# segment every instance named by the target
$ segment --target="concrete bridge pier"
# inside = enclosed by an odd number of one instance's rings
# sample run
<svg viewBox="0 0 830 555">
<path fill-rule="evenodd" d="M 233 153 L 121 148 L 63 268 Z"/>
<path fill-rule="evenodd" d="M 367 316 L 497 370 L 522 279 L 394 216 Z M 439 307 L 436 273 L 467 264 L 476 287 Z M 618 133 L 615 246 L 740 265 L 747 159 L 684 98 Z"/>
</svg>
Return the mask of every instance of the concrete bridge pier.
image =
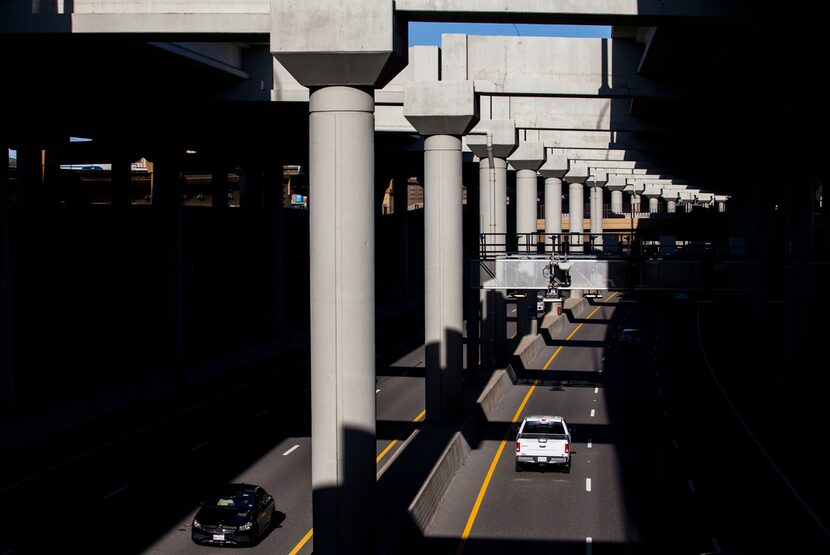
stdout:
<svg viewBox="0 0 830 555">
<path fill-rule="evenodd" d="M 516 182 L 516 230 L 518 237 L 518 247 L 520 252 L 535 253 L 537 244 L 537 228 L 538 170 L 545 161 L 546 157 L 546 150 L 542 142 L 521 141 L 519 146 L 508 159 L 509 164 L 517 171 Z M 517 337 L 521 338 L 531 333 L 528 304 L 532 300 L 535 310 L 535 291 L 525 291 L 525 296 L 517 298 Z"/>
<path fill-rule="evenodd" d="M 488 244 L 497 243 L 488 248 L 487 256 L 498 256 L 506 253 L 507 213 L 507 167 L 506 158 L 516 149 L 517 141 L 515 122 L 511 120 L 484 120 L 466 136 L 467 145 L 473 153 L 480 158 L 479 174 L 480 186 L 480 232 L 498 234 L 487 238 Z M 500 290 L 482 291 L 481 365 L 484 370 L 505 365 L 507 358 L 507 328 L 506 291 Z M 490 341 L 492 341 L 492 357 L 487 357 Z M 493 161 L 492 169 L 489 160 L 492 155 Z"/>
<path fill-rule="evenodd" d="M 569 171 L 564 177 L 564 181 L 569 184 L 569 234 L 570 252 L 575 253 L 582 253 L 584 250 L 584 184 L 588 177 L 588 172 L 586 164 L 572 164 Z"/>
<path fill-rule="evenodd" d="M 395 19 L 393 3 L 386 0 L 363 0 L 357 3 L 297 2 L 290 0 L 274 0 L 271 4 L 271 51 L 284 68 L 302 85 L 309 88 L 309 183 L 311 407 L 312 411 L 312 498 L 315 553 L 326 555 L 374 553 L 377 549 L 375 342 L 374 223 L 374 89 L 385 86 L 406 63 L 406 40 Z M 345 33 L 341 30 L 360 28 L 360 33 Z"/>
<path fill-rule="evenodd" d="M 462 145 L 461 136 L 478 121 L 473 81 L 448 82 L 413 82 L 406 85 L 404 91 L 404 115 L 419 133 L 426 136 L 424 144 L 424 210 L 425 274 L 426 418 L 433 423 L 450 423 L 460 421 L 463 416 L 462 379 L 463 351 L 463 320 Z"/>
<path fill-rule="evenodd" d="M 539 173 L 545 180 L 544 200 L 545 212 L 545 235 L 558 235 L 562 234 L 562 177 L 568 172 L 568 159 L 564 156 L 547 154 L 545 162 L 539 169 Z M 552 239 L 546 238 L 545 252 L 551 252 L 555 245 Z M 547 307 L 551 306 L 548 302 Z"/>
<path fill-rule="evenodd" d="M 589 186 L 590 196 L 590 226 L 591 240 L 590 242 L 591 250 L 598 251 L 602 251 L 603 214 L 603 186 L 607 181 L 607 174 L 602 171 L 594 171 L 586 181 Z"/>
</svg>

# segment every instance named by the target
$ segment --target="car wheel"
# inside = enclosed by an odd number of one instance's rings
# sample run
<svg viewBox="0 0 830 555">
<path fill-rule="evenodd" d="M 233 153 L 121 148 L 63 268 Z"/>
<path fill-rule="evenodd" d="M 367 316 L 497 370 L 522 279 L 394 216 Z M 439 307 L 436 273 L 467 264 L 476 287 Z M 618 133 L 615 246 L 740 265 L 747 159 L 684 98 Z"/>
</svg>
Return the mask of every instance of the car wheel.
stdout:
<svg viewBox="0 0 830 555">
<path fill-rule="evenodd" d="M 516 462 L 515 465 L 515 471 L 518 472 L 522 472 L 524 471 L 524 467 L 521 462 Z"/>
</svg>

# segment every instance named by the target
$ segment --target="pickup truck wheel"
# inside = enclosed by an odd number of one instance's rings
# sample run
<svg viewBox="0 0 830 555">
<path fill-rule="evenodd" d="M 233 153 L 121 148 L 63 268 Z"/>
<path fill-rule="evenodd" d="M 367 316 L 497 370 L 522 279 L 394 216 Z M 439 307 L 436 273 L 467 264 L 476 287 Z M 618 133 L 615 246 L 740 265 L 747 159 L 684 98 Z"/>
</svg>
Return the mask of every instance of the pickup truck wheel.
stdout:
<svg viewBox="0 0 830 555">
<path fill-rule="evenodd" d="M 518 462 L 515 462 L 515 471 L 518 472 L 523 472 L 524 468 L 521 462 L 516 461 Z"/>
<path fill-rule="evenodd" d="M 562 467 L 562 472 L 566 474 L 569 474 L 571 469 L 571 465 L 569 462 L 568 464 Z"/>
</svg>

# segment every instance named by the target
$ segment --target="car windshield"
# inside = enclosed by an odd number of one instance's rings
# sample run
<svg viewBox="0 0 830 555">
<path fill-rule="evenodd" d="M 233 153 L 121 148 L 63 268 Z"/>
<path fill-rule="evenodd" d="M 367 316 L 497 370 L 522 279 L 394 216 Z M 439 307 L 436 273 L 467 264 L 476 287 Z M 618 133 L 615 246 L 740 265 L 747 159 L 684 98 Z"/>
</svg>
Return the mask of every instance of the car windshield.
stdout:
<svg viewBox="0 0 830 555">
<path fill-rule="evenodd" d="M 206 499 L 205 505 L 213 507 L 240 509 L 252 509 L 254 505 L 254 492 L 250 490 L 221 490 Z"/>
<path fill-rule="evenodd" d="M 550 434 L 561 435 L 565 434 L 564 426 L 561 421 L 527 421 L 522 431 L 522 435 L 531 434 Z"/>
</svg>

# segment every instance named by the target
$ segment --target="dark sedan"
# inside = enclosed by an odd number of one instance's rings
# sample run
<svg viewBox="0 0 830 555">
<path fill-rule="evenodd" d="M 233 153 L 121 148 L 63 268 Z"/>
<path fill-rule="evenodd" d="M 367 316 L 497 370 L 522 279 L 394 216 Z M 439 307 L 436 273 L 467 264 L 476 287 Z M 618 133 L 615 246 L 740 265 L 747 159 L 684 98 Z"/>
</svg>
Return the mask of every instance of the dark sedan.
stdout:
<svg viewBox="0 0 830 555">
<path fill-rule="evenodd" d="M 256 543 L 270 528 L 274 514 L 274 499 L 263 488 L 255 485 L 241 483 L 222 486 L 210 494 L 203 502 L 192 523 L 192 540 L 196 543 L 251 545 Z"/>
</svg>

